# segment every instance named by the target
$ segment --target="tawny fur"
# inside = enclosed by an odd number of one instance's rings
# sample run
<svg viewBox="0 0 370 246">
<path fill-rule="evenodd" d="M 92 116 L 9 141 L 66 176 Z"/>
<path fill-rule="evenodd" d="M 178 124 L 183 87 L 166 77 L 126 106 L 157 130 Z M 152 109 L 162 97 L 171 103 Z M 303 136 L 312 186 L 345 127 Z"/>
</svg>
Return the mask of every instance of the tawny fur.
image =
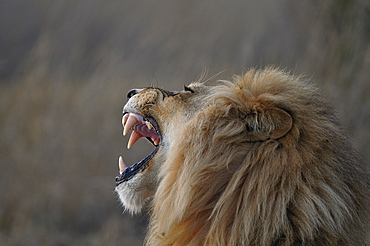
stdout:
<svg viewBox="0 0 370 246">
<path fill-rule="evenodd" d="M 161 168 L 159 186 L 154 196 L 147 245 L 155 246 L 174 245 L 264 246 L 275 245 L 364 245 L 369 228 L 369 191 L 366 181 L 368 177 L 365 168 L 361 165 L 330 107 L 322 98 L 316 89 L 303 80 L 276 69 L 251 70 L 244 75 L 235 77 L 233 82 L 225 81 L 218 85 L 211 87 L 206 95 L 197 99 L 200 106 L 198 112 L 183 112 L 186 116 L 192 113 L 192 117 L 187 117 L 172 136 L 166 159 Z"/>
</svg>

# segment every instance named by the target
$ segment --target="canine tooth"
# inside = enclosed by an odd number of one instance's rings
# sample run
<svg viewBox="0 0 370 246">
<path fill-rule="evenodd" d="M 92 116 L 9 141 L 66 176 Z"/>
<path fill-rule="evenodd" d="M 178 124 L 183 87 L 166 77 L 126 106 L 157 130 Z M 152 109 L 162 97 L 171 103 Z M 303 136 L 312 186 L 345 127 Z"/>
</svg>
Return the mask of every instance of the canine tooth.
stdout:
<svg viewBox="0 0 370 246">
<path fill-rule="evenodd" d="M 139 132 L 133 131 L 128 142 L 127 148 L 130 149 L 133 144 L 139 139 L 142 137 L 143 137 Z"/>
<path fill-rule="evenodd" d="M 126 125 L 125 123 L 124 128 L 123 135 L 125 136 L 134 124 L 135 125 L 138 121 L 136 117 L 132 115 L 130 115 L 127 120 Z"/>
<path fill-rule="evenodd" d="M 127 166 L 124 162 L 122 156 L 120 156 L 119 159 L 119 171 L 121 175 Z"/>
</svg>

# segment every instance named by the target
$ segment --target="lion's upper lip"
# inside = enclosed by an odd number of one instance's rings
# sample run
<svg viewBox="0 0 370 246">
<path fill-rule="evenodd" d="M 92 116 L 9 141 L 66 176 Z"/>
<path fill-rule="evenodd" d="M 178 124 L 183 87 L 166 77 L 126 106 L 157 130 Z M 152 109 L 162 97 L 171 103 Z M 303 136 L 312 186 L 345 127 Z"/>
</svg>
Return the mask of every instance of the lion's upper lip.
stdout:
<svg viewBox="0 0 370 246">
<path fill-rule="evenodd" d="M 157 122 L 151 118 L 144 118 L 143 116 L 136 113 L 125 112 L 122 118 L 123 129 L 123 135 L 126 135 L 131 129 L 132 131 L 130 138 L 128 142 L 127 148 L 130 148 L 139 138 L 145 137 L 156 147 L 150 154 L 139 162 L 131 166 L 127 166 L 123 161 L 122 157 L 119 158 L 119 165 L 120 175 L 116 177 L 116 187 L 123 182 L 127 181 L 134 177 L 137 173 L 144 170 L 149 162 L 157 152 L 161 141 L 161 136 Z"/>
</svg>

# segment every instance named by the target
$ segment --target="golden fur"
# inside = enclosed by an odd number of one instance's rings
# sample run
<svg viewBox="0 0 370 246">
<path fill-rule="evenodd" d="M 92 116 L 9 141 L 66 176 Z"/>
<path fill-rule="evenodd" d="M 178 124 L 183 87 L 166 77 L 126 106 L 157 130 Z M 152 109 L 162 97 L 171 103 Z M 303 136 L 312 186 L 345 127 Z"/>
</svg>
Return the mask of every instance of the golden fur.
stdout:
<svg viewBox="0 0 370 246">
<path fill-rule="evenodd" d="M 276 69 L 269 68 L 262 70 L 250 70 L 244 76 L 235 76 L 233 82 L 223 81 L 216 86 L 190 85 L 194 96 L 174 96 L 165 107 L 170 108 L 172 102 L 178 110 L 176 117 L 157 116 L 158 122 L 177 121 L 177 128 L 168 126 L 169 132 L 163 131 L 163 135 L 170 134 L 167 151 L 161 158 L 159 177 L 159 185 L 154 196 L 149 231 L 146 243 L 151 246 L 176 245 L 262 246 L 295 245 L 366 245 L 366 239 L 369 228 L 369 190 L 365 168 L 360 163 L 330 107 L 319 94 L 317 89 L 302 79 Z"/>
</svg>

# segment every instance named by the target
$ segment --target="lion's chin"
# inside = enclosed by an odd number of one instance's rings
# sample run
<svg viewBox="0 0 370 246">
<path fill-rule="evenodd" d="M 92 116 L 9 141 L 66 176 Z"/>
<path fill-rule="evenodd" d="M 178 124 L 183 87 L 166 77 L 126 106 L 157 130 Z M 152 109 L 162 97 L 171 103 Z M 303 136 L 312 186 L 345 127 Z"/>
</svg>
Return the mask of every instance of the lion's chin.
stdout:
<svg viewBox="0 0 370 246">
<path fill-rule="evenodd" d="M 151 194 L 147 194 L 147 191 L 138 187 L 139 180 L 143 178 L 142 174 L 138 174 L 132 179 L 131 180 L 121 184 L 121 185 L 116 186 L 115 190 L 117 193 L 122 204 L 125 209 L 131 213 L 140 213 L 142 210 L 145 204 L 147 199 L 151 196 Z"/>
</svg>

